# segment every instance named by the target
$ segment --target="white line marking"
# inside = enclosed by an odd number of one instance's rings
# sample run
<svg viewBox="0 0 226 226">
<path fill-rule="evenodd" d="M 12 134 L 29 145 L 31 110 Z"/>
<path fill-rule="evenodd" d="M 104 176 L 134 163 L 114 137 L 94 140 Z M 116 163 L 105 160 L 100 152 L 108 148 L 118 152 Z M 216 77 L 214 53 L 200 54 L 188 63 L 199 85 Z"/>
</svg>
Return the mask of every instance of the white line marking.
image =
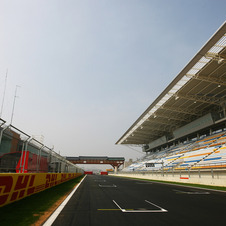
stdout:
<svg viewBox="0 0 226 226">
<path fill-rule="evenodd" d="M 156 205 L 152 203 L 147 200 L 144 201 L 146 202 L 160 209 L 161 210 L 150 210 L 146 209 L 142 210 L 133 210 L 131 207 L 131 210 L 122 209 L 117 202 L 113 200 L 113 201 L 118 208 L 123 212 L 126 213 L 124 212 L 130 213 L 134 212 L 135 213 L 143 213 L 147 212 L 145 213 L 150 212 L 148 213 L 153 212 L 168 212 L 167 210 L 163 209 L 163 208 Z"/>
<path fill-rule="evenodd" d="M 52 214 L 48 219 L 43 225 L 44 226 L 51 226 L 52 224 L 58 216 L 65 206 L 75 192 L 86 177 L 88 175 L 85 175 L 85 176 L 80 182 L 74 189 L 61 204 Z"/>
<path fill-rule="evenodd" d="M 167 212 L 169 211 L 155 210 L 126 210 L 123 212 L 132 213 L 160 213 Z"/>
<path fill-rule="evenodd" d="M 113 201 L 119 209 L 123 212 L 125 212 L 125 209 L 122 209 L 117 203 L 117 202 L 113 200 Z"/>
<path fill-rule="evenodd" d="M 146 184 L 144 185 L 154 184 L 149 182 L 145 183 L 142 183 L 136 182 L 136 184 L 143 184 L 141 185 Z"/>
<path fill-rule="evenodd" d="M 114 185 L 103 185 L 99 184 L 99 187 L 117 187 L 117 186 L 113 184 Z"/>
<path fill-rule="evenodd" d="M 200 192 L 196 191 L 198 192 L 195 191 L 191 192 L 193 191 L 187 192 L 188 191 L 175 190 L 176 189 L 172 190 L 178 193 L 187 194 L 201 194 L 199 195 L 206 194 L 210 194 L 210 192 Z"/>
<path fill-rule="evenodd" d="M 93 180 L 96 182 L 106 182 L 106 180 Z"/>
<path fill-rule="evenodd" d="M 152 205 L 153 205 L 158 208 L 163 212 L 168 212 L 168 211 L 159 206 L 156 205 L 156 204 L 149 202 L 151 201 L 145 200 L 146 202 Z"/>
</svg>

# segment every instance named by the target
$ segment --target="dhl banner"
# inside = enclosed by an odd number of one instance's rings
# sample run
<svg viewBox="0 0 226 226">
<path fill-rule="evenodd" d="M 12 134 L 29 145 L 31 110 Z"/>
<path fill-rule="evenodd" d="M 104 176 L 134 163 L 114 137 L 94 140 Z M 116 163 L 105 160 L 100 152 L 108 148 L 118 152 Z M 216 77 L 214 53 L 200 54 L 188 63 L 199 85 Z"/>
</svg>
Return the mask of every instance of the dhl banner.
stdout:
<svg viewBox="0 0 226 226">
<path fill-rule="evenodd" d="M 0 207 L 13 202 L 21 199 L 49 188 L 77 177 L 81 175 L 81 173 L 11 173 L 1 173 L 0 176 Z"/>
</svg>

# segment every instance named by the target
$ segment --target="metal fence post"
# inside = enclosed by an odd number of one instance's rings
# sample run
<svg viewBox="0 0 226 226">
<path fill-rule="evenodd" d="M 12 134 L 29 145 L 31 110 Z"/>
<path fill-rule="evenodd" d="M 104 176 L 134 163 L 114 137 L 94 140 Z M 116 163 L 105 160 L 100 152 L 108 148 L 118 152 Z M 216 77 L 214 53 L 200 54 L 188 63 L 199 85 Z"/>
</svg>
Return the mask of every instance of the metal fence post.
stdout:
<svg viewBox="0 0 226 226">
<path fill-rule="evenodd" d="M 45 145 L 41 146 L 41 148 L 39 150 L 39 157 L 37 163 L 36 172 L 39 173 L 40 168 L 41 156 L 41 152 L 43 148 L 44 150 Z"/>
<path fill-rule="evenodd" d="M 1 143 L 4 131 L 10 127 L 11 126 L 7 126 L 1 130 L 0 135 L 0 145 Z"/>
<path fill-rule="evenodd" d="M 24 161 L 22 173 L 24 173 L 25 167 L 25 163 L 27 162 L 25 162 L 27 154 L 28 145 L 31 141 L 33 139 L 30 135 L 29 137 L 26 141 L 25 146 L 25 151 L 24 149 L 25 152 L 24 157 Z"/>
</svg>

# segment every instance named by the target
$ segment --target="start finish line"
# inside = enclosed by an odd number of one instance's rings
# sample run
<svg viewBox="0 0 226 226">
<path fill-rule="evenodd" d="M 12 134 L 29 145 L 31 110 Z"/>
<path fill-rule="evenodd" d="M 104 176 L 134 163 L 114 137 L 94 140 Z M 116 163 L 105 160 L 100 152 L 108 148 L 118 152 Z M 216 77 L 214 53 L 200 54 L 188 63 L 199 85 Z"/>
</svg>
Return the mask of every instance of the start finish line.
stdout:
<svg viewBox="0 0 226 226">
<path fill-rule="evenodd" d="M 98 156 L 80 156 L 78 157 L 66 157 L 66 159 L 74 164 L 109 164 L 115 168 L 115 172 L 123 163 L 124 165 L 125 158 L 123 157 L 116 157 Z"/>
</svg>

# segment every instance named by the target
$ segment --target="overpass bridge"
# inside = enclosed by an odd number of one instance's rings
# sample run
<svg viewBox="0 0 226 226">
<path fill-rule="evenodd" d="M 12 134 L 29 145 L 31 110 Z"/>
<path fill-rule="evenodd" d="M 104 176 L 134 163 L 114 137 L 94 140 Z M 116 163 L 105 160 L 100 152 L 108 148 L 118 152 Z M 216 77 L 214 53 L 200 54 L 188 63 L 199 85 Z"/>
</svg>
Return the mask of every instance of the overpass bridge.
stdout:
<svg viewBox="0 0 226 226">
<path fill-rule="evenodd" d="M 66 159 L 74 164 L 110 164 L 115 170 L 116 173 L 118 169 L 123 163 L 124 165 L 125 158 L 123 157 L 116 157 L 98 156 L 80 156 L 78 157 L 66 157 Z"/>
</svg>

